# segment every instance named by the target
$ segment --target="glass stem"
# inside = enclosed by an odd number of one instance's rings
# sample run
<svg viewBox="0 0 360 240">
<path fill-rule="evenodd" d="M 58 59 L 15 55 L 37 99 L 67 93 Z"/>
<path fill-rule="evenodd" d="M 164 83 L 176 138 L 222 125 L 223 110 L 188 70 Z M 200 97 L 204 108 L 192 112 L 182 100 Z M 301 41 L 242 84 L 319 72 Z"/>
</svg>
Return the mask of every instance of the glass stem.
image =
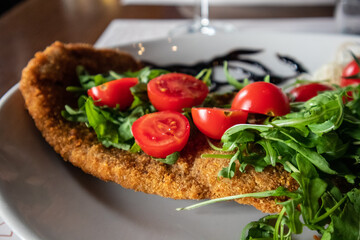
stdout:
<svg viewBox="0 0 360 240">
<path fill-rule="evenodd" d="M 200 21 L 201 27 L 207 27 L 209 24 L 209 0 L 199 0 L 201 1 L 200 12 Z"/>
</svg>

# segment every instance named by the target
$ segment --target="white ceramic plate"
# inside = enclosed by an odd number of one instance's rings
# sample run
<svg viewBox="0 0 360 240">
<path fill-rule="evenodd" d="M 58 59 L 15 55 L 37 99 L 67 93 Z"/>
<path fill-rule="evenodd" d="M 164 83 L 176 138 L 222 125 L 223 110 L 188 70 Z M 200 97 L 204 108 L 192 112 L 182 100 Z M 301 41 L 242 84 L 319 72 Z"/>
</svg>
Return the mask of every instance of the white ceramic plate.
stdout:
<svg viewBox="0 0 360 240">
<path fill-rule="evenodd" d="M 23 100 L 16 85 L 0 100 L 0 214 L 18 236 L 25 240 L 96 239 L 214 239 L 238 239 L 242 228 L 250 221 L 259 219 L 263 214 L 249 206 L 243 206 L 230 202 L 213 205 L 190 211 L 176 212 L 175 208 L 193 204 L 195 201 L 173 200 L 127 190 L 113 183 L 106 183 L 84 173 L 61 159 L 42 138 L 25 109 Z M 276 71 L 289 71 L 289 67 L 279 63 L 274 56 L 276 52 L 293 56 L 312 72 L 330 59 L 339 45 L 350 40 L 360 42 L 358 37 L 321 35 L 256 33 L 252 33 L 211 37 L 187 37 L 174 40 L 162 40 L 126 46 L 122 48 L 136 55 L 142 49 L 142 55 L 138 57 L 162 64 L 181 62 L 192 63 L 225 53 L 234 48 L 260 48 L 267 51 L 256 57 Z M 311 239 L 312 233 L 306 233 L 296 239 Z"/>
</svg>

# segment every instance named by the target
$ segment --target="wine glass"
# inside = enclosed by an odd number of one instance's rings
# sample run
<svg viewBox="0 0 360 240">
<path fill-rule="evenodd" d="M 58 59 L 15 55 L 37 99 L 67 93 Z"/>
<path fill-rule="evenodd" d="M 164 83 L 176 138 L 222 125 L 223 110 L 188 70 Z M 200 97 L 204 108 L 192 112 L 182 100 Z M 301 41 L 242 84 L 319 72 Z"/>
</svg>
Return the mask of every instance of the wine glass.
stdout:
<svg viewBox="0 0 360 240">
<path fill-rule="evenodd" d="M 176 26 L 176 27 L 170 30 L 169 35 L 171 37 L 187 34 L 191 34 L 198 33 L 211 36 L 221 32 L 231 32 L 235 30 L 235 27 L 232 25 L 227 23 L 219 24 L 215 24 L 210 22 L 209 15 L 209 0 L 196 0 L 194 8 L 194 16 L 193 20 L 189 23 L 180 26 Z M 200 9 L 200 15 L 198 13 Z"/>
<path fill-rule="evenodd" d="M 339 31 L 341 32 L 355 34 L 360 34 L 360 0 L 341 0 L 339 1 L 338 1 L 335 13 L 336 24 Z"/>
</svg>

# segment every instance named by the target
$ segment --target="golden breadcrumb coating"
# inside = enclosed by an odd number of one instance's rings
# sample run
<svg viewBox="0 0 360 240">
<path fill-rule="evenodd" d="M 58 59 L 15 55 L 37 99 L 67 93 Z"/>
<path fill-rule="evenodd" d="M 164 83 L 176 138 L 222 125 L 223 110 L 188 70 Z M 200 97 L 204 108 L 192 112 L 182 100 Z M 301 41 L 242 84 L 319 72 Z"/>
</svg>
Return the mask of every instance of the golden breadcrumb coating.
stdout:
<svg viewBox="0 0 360 240">
<path fill-rule="evenodd" d="M 218 178 L 217 174 L 224 167 L 228 165 L 229 159 L 200 158 L 202 153 L 217 153 L 209 147 L 204 136 L 200 134 L 191 137 L 176 164 L 170 166 L 159 162 L 144 154 L 131 153 L 115 148 L 106 148 L 98 141 L 94 132 L 81 123 L 70 122 L 62 118 L 61 112 L 66 104 L 76 107 L 76 99 L 73 94 L 66 91 L 66 87 L 72 85 L 79 85 L 75 70 L 78 65 L 83 65 L 91 74 L 107 72 L 111 70 L 122 72 L 129 70 L 137 70 L 142 66 L 127 53 L 111 49 L 103 50 L 97 50 L 86 44 L 65 44 L 56 42 L 42 52 L 38 52 L 23 71 L 20 83 L 20 89 L 25 101 L 26 106 L 36 125 L 46 140 L 63 159 L 70 162 L 84 171 L 105 181 L 113 181 L 126 188 L 175 199 L 203 199 L 223 197 L 236 194 L 258 192 L 275 189 L 280 186 L 293 190 L 298 188 L 297 182 L 280 166 L 268 167 L 262 172 L 257 172 L 251 167 L 247 167 L 245 173 L 237 172 L 233 179 Z M 260 199 L 247 198 L 238 200 L 239 203 L 252 205 L 263 212 L 277 212 L 281 209 L 275 202 L 274 198 L 264 198 Z"/>
</svg>

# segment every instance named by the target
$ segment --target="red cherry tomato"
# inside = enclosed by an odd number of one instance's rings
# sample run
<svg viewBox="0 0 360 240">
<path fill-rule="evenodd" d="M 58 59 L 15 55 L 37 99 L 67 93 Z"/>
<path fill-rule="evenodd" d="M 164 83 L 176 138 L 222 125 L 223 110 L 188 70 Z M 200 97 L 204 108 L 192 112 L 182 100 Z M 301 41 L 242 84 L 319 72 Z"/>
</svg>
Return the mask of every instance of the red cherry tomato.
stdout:
<svg viewBox="0 0 360 240">
<path fill-rule="evenodd" d="M 246 123 L 248 113 L 244 111 L 238 110 L 225 109 L 215 108 L 192 108 L 191 111 L 194 123 L 201 132 L 207 136 L 216 140 L 220 140 L 222 136 L 226 130 L 234 125 L 242 123 Z"/>
<path fill-rule="evenodd" d="M 121 78 L 123 79 L 114 80 L 92 88 L 88 90 L 88 95 L 93 98 L 95 106 L 106 106 L 114 108 L 118 105 L 120 110 L 124 110 L 128 108 L 132 103 L 134 99 L 132 94 L 130 88 L 134 86 L 138 83 L 138 78 Z"/>
<path fill-rule="evenodd" d="M 271 83 L 265 82 L 255 82 L 246 86 L 238 92 L 234 99 L 232 104 L 231 109 L 243 110 L 252 113 L 262 114 L 270 116 L 281 116 L 286 114 L 290 112 L 290 107 L 288 98 L 282 91 L 282 90 L 275 85 Z"/>
<path fill-rule="evenodd" d="M 304 102 L 316 96 L 317 96 L 318 92 L 333 90 L 333 88 L 327 85 L 322 84 L 318 83 L 312 83 L 303 85 L 300 86 L 295 88 L 290 91 L 290 95 L 294 102 Z"/>
<path fill-rule="evenodd" d="M 159 158 L 164 158 L 173 153 L 183 149 L 187 142 L 190 134 L 190 125 L 188 119 L 180 113 L 172 111 L 163 111 L 161 112 L 157 112 L 144 115 L 135 121 L 132 126 L 132 132 L 136 142 L 144 152 L 151 156 Z"/>
<path fill-rule="evenodd" d="M 168 73 L 170 74 L 165 74 L 153 79 L 149 82 L 147 86 L 148 94 L 150 101 L 158 111 L 170 110 L 174 111 L 181 112 L 183 108 L 190 107 L 198 105 L 202 103 L 206 97 L 209 91 L 206 84 L 192 76 L 184 74 L 178 73 Z"/>
<path fill-rule="evenodd" d="M 354 60 L 353 60 L 343 69 L 342 78 L 340 84 L 340 86 L 344 87 L 350 85 L 354 84 L 357 85 L 360 83 L 360 68 L 356 61 Z M 348 78 L 348 77 L 356 76 L 353 78 Z"/>
</svg>

